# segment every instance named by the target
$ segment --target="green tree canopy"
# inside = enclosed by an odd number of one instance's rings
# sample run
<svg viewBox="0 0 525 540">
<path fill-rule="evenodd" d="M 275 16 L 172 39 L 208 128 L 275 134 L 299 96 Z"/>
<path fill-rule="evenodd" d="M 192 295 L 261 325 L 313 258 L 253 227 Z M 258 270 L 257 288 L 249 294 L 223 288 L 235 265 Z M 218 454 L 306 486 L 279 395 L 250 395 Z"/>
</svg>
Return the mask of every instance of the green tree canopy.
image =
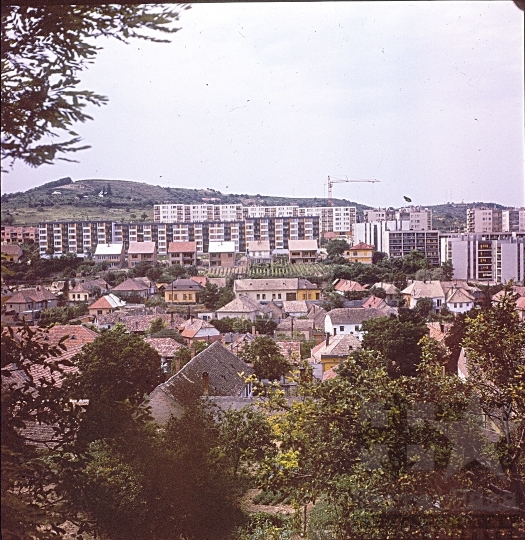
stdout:
<svg viewBox="0 0 525 540">
<path fill-rule="evenodd" d="M 239 356 L 248 363 L 252 364 L 255 371 L 256 376 L 260 379 L 278 380 L 289 371 L 291 366 L 284 356 L 282 355 L 278 346 L 269 336 L 258 336 L 252 343 L 245 345 L 239 353 Z"/>
</svg>

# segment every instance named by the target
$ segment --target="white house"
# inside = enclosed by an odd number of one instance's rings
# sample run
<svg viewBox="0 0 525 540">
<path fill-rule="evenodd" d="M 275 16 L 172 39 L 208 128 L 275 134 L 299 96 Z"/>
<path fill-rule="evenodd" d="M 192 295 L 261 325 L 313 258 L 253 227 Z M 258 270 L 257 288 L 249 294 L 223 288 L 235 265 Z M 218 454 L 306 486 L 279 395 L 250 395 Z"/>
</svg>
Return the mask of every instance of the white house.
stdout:
<svg viewBox="0 0 525 540">
<path fill-rule="evenodd" d="M 474 307 L 474 297 L 467 291 L 463 289 L 459 288 L 452 287 L 447 293 L 446 298 L 446 304 L 448 309 L 453 313 L 464 313 L 468 311 Z"/>
<path fill-rule="evenodd" d="M 352 334 L 361 340 L 363 336 L 362 323 L 366 320 L 385 316 L 383 311 L 378 309 L 372 308 L 367 309 L 361 308 L 337 308 L 328 312 L 325 317 L 325 332 L 331 335 L 344 334 Z"/>
<path fill-rule="evenodd" d="M 404 289 L 401 292 L 406 301 L 408 307 L 412 309 L 416 307 L 417 301 L 421 298 L 428 298 L 432 300 L 433 310 L 437 313 L 439 312 L 445 303 L 445 292 L 440 281 L 428 280 L 430 281 L 419 281 L 414 281 Z"/>
<path fill-rule="evenodd" d="M 97 244 L 94 256 L 95 263 L 99 264 L 104 263 L 108 265 L 108 268 L 119 268 L 123 266 L 125 258 L 124 244 L 104 244 Z"/>
<path fill-rule="evenodd" d="M 253 241 L 247 241 L 247 249 L 246 253 L 251 263 L 270 263 L 272 259 L 271 255 L 271 251 L 270 244 L 269 240 L 257 240 Z"/>
<path fill-rule="evenodd" d="M 265 314 L 260 303 L 244 295 L 240 295 L 240 296 L 216 311 L 216 315 L 219 320 L 226 318 L 240 318 L 252 321 L 255 321 L 258 316 L 263 316 Z"/>
</svg>

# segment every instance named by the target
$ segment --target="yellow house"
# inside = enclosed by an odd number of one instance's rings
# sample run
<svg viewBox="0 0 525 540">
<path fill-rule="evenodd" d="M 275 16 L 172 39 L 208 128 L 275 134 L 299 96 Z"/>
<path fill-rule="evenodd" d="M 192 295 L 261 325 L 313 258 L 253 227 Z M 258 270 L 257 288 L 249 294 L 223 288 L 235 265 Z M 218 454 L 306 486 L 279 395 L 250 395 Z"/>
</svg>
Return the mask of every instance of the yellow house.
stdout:
<svg viewBox="0 0 525 540">
<path fill-rule="evenodd" d="M 344 258 L 351 262 L 359 262 L 365 264 L 372 264 L 373 256 L 375 249 L 374 245 L 369 245 L 363 242 L 361 242 L 344 251 Z"/>
<path fill-rule="evenodd" d="M 311 362 L 314 368 L 314 375 L 317 370 L 319 379 L 327 371 L 337 366 L 342 362 L 347 360 L 350 353 L 355 350 L 361 347 L 360 341 L 354 335 L 348 334 L 338 334 L 334 336 L 327 335 L 326 340 L 321 343 L 312 349 L 311 356 Z M 318 366 L 316 370 L 316 365 Z"/>
<path fill-rule="evenodd" d="M 298 278 L 298 285 L 297 300 L 319 300 L 321 296 L 321 290 L 318 285 L 315 284 L 304 278 Z"/>
<path fill-rule="evenodd" d="M 177 279 L 167 286 L 164 291 L 164 298 L 166 303 L 171 304 L 186 304 L 197 303 L 197 294 L 203 289 L 200 284 L 190 279 Z"/>
</svg>

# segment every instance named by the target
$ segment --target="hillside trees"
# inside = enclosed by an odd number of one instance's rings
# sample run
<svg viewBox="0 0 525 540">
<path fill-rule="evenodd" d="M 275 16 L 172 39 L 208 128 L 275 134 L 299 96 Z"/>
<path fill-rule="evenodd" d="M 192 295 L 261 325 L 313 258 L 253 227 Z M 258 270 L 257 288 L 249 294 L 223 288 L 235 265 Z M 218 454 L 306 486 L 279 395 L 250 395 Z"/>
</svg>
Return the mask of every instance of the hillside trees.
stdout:
<svg viewBox="0 0 525 540">
<path fill-rule="evenodd" d="M 55 159 L 71 160 L 63 156 L 89 147 L 80 145 L 81 138 L 72 130 L 74 123 L 92 119 L 85 111 L 87 105 L 100 106 L 108 100 L 104 97 L 91 91 L 78 89 L 79 74 L 93 62 L 100 48 L 95 43 L 96 38 L 111 37 L 125 42 L 132 38 L 163 42 L 159 35 L 167 36 L 177 31 L 172 25 L 179 17 L 180 7 L 165 5 L 32 5 L 19 5 L 7 4 L 2 6 L 2 122 L 2 159 L 13 163 L 18 160 L 35 167 L 45 164 L 52 164 Z M 62 139 L 52 143 L 53 137 Z"/>
</svg>

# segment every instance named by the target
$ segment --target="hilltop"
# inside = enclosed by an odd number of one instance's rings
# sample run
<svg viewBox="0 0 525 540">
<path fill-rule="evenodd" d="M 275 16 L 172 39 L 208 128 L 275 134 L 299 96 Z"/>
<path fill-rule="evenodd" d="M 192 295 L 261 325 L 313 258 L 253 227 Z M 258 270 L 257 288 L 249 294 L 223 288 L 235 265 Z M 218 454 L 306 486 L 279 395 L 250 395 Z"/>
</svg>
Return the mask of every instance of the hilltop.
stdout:
<svg viewBox="0 0 525 540">
<path fill-rule="evenodd" d="M 173 188 L 126 180 L 89 179 L 74 181 L 68 177 L 47 183 L 27 191 L 2 195 L 2 224 L 35 225 L 42 221 L 76 219 L 107 219 L 119 221 L 126 221 L 140 219 L 153 220 L 153 204 L 166 203 L 197 204 L 236 204 L 269 206 L 274 205 L 323 206 L 329 204 L 325 198 L 306 198 L 284 197 L 256 194 L 224 194 L 212 188 L 200 189 Z M 442 231 L 462 230 L 466 222 L 466 208 L 475 205 L 489 204 L 494 207 L 503 208 L 500 204 L 481 203 L 452 203 L 430 206 L 434 214 L 434 226 Z M 356 206 L 359 214 L 372 207 L 344 199 L 334 199 L 334 206 Z"/>
</svg>

